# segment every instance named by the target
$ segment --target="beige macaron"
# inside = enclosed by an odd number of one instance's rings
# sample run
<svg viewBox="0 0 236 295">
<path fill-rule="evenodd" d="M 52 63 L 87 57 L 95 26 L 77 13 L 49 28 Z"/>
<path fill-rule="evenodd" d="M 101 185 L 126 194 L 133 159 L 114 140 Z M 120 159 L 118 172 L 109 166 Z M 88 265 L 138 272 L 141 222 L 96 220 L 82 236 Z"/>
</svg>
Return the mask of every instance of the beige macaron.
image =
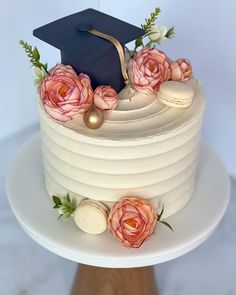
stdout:
<svg viewBox="0 0 236 295">
<path fill-rule="evenodd" d="M 90 234 L 97 235 L 95 234 L 100 234 L 106 230 L 107 228 L 107 221 L 109 212 L 109 208 L 104 204 L 98 201 L 88 199 L 81 201 L 79 205 L 73 214 L 74 220 L 77 226 L 84 232 Z"/>
<path fill-rule="evenodd" d="M 160 101 L 162 103 L 168 106 L 175 108 L 184 108 L 189 107 L 192 103 L 192 102 L 194 95 L 194 91 L 192 87 L 188 84 L 186 82 L 170 81 L 166 81 L 161 84 L 158 92 L 157 93 L 157 97 Z"/>
</svg>

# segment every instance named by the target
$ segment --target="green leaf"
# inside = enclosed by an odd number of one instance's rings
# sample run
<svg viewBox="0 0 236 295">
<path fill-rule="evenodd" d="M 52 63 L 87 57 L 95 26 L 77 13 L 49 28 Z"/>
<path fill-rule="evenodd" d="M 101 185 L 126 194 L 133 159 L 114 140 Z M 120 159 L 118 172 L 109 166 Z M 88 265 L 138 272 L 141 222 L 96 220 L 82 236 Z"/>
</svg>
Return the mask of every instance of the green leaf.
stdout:
<svg viewBox="0 0 236 295">
<path fill-rule="evenodd" d="M 40 55 L 38 50 L 35 46 L 33 50 L 33 55 L 34 59 L 39 61 L 40 59 Z"/>
<path fill-rule="evenodd" d="M 168 228 L 174 232 L 174 231 L 170 224 L 164 221 L 158 221 L 161 223 L 168 227 Z"/>
<path fill-rule="evenodd" d="M 66 197 L 69 203 L 71 203 L 70 196 L 68 192 Z"/>
<path fill-rule="evenodd" d="M 161 223 L 168 227 L 170 230 L 174 231 L 170 224 L 166 222 L 161 220 L 162 216 L 164 212 L 164 204 L 160 213 L 161 214 L 157 214 L 157 220 Z"/>
<path fill-rule="evenodd" d="M 57 196 L 53 195 L 52 197 L 53 201 L 56 206 L 61 206 L 62 204 L 61 199 Z"/>
<path fill-rule="evenodd" d="M 64 214 L 60 214 L 58 218 L 58 220 L 61 219 L 61 218 L 63 215 Z"/>
<path fill-rule="evenodd" d="M 162 209 L 160 213 L 160 214 L 157 215 L 157 220 L 160 221 L 162 216 L 164 212 L 164 204 L 162 208 Z"/>
<path fill-rule="evenodd" d="M 175 35 L 174 28 L 175 27 L 171 27 L 168 31 L 167 30 L 166 37 L 170 39 L 171 38 Z"/>
<path fill-rule="evenodd" d="M 66 208 L 71 208 L 71 203 L 65 198 L 63 199 L 62 200 L 62 205 Z"/>
</svg>

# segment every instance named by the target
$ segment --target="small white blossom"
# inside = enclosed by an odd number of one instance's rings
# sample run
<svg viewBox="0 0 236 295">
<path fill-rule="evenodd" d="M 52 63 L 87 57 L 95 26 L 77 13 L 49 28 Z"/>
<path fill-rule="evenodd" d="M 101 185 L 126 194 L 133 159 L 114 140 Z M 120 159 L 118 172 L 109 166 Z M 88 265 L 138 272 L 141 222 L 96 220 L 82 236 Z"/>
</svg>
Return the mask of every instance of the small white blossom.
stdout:
<svg viewBox="0 0 236 295">
<path fill-rule="evenodd" d="M 161 43 L 162 42 L 166 40 L 167 39 L 166 35 L 168 31 L 168 30 L 165 26 L 161 26 L 159 27 L 155 25 L 152 25 L 150 30 L 149 33 L 148 38 L 149 36 L 150 41 L 155 42 Z"/>
<path fill-rule="evenodd" d="M 67 208 L 66 208 L 62 206 L 58 209 L 58 213 L 63 215 L 63 214 L 67 213 Z"/>
<path fill-rule="evenodd" d="M 45 71 L 40 69 L 37 67 L 35 67 L 34 70 L 33 75 L 35 79 L 35 83 L 36 85 L 40 83 L 44 78 L 47 74 L 46 73 Z"/>
</svg>

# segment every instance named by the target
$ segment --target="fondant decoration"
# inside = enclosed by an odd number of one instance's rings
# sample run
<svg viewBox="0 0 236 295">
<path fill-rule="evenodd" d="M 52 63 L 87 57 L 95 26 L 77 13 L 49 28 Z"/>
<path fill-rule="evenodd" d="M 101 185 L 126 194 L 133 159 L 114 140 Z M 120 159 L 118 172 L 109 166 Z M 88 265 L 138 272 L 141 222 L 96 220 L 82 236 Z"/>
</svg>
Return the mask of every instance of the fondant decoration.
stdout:
<svg viewBox="0 0 236 295">
<path fill-rule="evenodd" d="M 144 48 L 135 55 L 129 60 L 128 69 L 128 74 L 131 81 L 136 89 L 145 93 L 150 94 L 155 93 L 163 82 L 169 80 L 170 76 L 170 65 L 167 56 L 161 51 L 157 49 Z"/>
<path fill-rule="evenodd" d="M 78 75 L 72 68 L 71 66 L 59 64 L 52 70 L 51 74 L 45 77 L 39 86 L 39 90 L 44 109 L 49 116 L 53 119 L 60 123 L 69 121 L 74 117 L 84 113 L 92 105 L 93 101 L 93 91 L 91 87 L 90 78 L 86 75 L 82 73 Z"/>
<path fill-rule="evenodd" d="M 192 102 L 194 94 L 194 91 L 192 87 L 186 83 L 174 81 L 168 81 L 166 82 L 161 84 L 159 90 L 157 94 L 157 98 L 158 98 L 160 102 L 168 106 L 176 108 L 185 108 L 190 106 Z"/>
<path fill-rule="evenodd" d="M 157 214 L 156 210 L 152 207 L 148 201 L 140 198 L 134 197 L 127 197 L 122 199 L 111 209 L 108 220 L 108 225 L 109 229 L 115 238 L 126 247 L 133 248 L 139 248 L 143 243 L 146 240 L 151 236 L 153 232 L 157 222 Z"/>
<path fill-rule="evenodd" d="M 178 81 L 186 81 L 192 78 L 192 68 L 191 63 L 188 59 L 180 58 L 170 64 L 171 70 L 171 80 Z"/>
<path fill-rule="evenodd" d="M 120 59 L 115 46 L 110 42 L 94 34 L 90 31 L 94 30 L 114 37 L 121 45 L 124 49 L 125 44 L 138 38 L 145 34 L 144 30 L 120 20 L 93 9 L 88 9 L 65 17 L 34 30 L 33 35 L 61 50 L 61 62 L 72 66 L 78 74 L 84 72 L 89 75 L 92 82 L 93 89 L 101 85 L 109 85 L 118 92 L 124 87 L 124 80 L 121 69 Z"/>
<path fill-rule="evenodd" d="M 118 102 L 118 95 L 117 93 L 112 87 L 108 86 L 100 86 L 96 88 L 94 92 L 94 102 L 95 106 L 102 110 L 114 110 Z"/>
<path fill-rule="evenodd" d="M 92 129 L 96 129 L 102 126 L 102 125 L 104 121 L 104 116 L 102 111 L 93 105 L 93 106 L 84 113 L 83 118 L 84 123 L 88 128 Z"/>
<path fill-rule="evenodd" d="M 97 201 L 92 200 L 88 200 L 86 199 L 79 204 L 73 215 L 75 223 L 82 231 L 86 233 L 95 235 L 103 233 L 107 228 L 107 220 L 109 212 L 109 208 L 102 203 Z"/>
</svg>

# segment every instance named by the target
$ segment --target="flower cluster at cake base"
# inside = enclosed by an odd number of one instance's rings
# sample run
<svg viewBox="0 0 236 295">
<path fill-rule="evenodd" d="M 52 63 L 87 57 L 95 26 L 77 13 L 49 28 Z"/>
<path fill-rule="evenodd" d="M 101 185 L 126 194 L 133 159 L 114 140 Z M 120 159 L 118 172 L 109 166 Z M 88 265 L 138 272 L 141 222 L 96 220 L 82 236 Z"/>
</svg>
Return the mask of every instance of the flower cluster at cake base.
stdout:
<svg viewBox="0 0 236 295">
<path fill-rule="evenodd" d="M 138 197 L 122 197 L 111 209 L 102 202 L 90 199 L 83 199 L 79 204 L 67 194 L 66 197 L 53 196 L 54 208 L 58 210 L 59 218 L 63 217 L 64 220 L 68 220 L 72 217 L 75 223 L 79 228 L 79 229 L 88 234 L 96 235 L 105 232 L 107 228 L 111 232 L 115 239 L 121 243 L 124 246 L 128 248 L 139 248 L 145 241 L 151 237 L 158 222 L 162 223 L 168 227 L 173 231 L 172 227 L 166 222 L 161 220 L 164 210 L 164 206 L 159 214 L 157 213 L 157 209 L 153 207 L 149 201 Z"/>
</svg>

